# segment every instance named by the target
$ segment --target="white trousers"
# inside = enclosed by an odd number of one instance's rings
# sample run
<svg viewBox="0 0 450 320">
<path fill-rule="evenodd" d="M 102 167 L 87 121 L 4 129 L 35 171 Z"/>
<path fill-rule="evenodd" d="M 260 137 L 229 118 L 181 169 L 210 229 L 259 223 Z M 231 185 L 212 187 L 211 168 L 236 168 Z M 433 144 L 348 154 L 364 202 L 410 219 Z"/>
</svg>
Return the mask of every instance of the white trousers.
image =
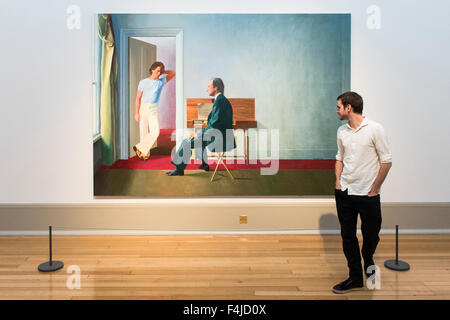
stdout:
<svg viewBox="0 0 450 320">
<path fill-rule="evenodd" d="M 156 142 L 158 137 L 160 133 L 160 129 L 158 117 L 158 103 L 141 103 L 139 112 L 140 116 L 140 142 L 136 146 L 139 151 L 144 155 L 147 155 L 152 148 L 156 147 Z"/>
</svg>

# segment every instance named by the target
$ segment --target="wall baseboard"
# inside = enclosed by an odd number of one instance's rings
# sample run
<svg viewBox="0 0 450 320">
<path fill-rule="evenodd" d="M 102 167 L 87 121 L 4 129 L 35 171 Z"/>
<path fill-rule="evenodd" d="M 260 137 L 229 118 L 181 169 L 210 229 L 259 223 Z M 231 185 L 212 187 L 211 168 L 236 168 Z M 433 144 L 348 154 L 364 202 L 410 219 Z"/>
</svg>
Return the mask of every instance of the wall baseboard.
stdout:
<svg viewBox="0 0 450 320">
<path fill-rule="evenodd" d="M 244 203 L 231 202 L 217 204 L 213 202 L 201 203 L 156 203 L 128 204 L 124 203 L 114 204 L 0 204 L 0 234 L 25 234 L 31 232 L 47 232 L 49 224 L 54 226 L 55 232 L 69 232 L 80 234 L 124 234 L 128 232 L 132 234 L 161 234 L 232 233 L 281 233 L 308 234 L 315 233 L 320 234 L 337 232 L 340 228 L 334 202 L 305 203 L 297 202 L 262 202 Z M 383 203 L 382 208 L 382 232 L 393 232 L 395 225 L 399 225 L 401 233 L 446 233 L 450 228 L 450 203 Z M 239 215 L 247 215 L 248 224 L 239 224 Z"/>
</svg>

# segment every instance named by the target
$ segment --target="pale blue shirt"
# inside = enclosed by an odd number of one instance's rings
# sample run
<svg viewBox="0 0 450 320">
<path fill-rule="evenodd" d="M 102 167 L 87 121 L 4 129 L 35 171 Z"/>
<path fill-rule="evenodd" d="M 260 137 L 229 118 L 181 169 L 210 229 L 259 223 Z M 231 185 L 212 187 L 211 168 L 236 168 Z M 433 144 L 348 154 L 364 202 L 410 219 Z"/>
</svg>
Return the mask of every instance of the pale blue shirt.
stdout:
<svg viewBox="0 0 450 320">
<path fill-rule="evenodd" d="M 139 91 L 143 91 L 143 94 L 141 99 L 141 103 L 155 103 L 159 102 L 160 97 L 162 89 L 167 82 L 166 78 L 168 74 L 165 74 L 160 76 L 160 78 L 156 80 L 152 80 L 148 78 L 144 79 L 139 82 L 138 89 Z"/>
</svg>

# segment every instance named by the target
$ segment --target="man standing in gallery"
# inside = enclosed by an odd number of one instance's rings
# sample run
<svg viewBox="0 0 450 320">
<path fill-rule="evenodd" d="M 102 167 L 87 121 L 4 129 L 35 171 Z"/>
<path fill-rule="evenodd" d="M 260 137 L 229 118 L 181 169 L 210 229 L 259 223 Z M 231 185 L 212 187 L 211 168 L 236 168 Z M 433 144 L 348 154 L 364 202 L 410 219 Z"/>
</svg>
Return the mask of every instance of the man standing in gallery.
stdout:
<svg viewBox="0 0 450 320">
<path fill-rule="evenodd" d="M 341 227 L 341 234 L 344 254 L 347 260 L 349 271 L 349 278 L 333 287 L 333 293 L 344 293 L 354 290 L 362 290 L 364 282 L 360 251 L 357 235 L 357 218 L 359 213 L 361 220 L 361 230 L 363 238 L 362 255 L 364 262 L 364 272 L 368 278 L 376 271 L 367 268 L 375 265 L 373 258 L 379 239 L 379 233 L 382 221 L 380 199 L 380 189 L 392 165 L 392 158 L 384 128 L 378 123 L 362 115 L 363 107 L 363 98 L 355 92 L 345 92 L 337 98 L 337 110 L 340 120 L 348 120 L 347 124 L 342 125 L 337 132 L 337 143 L 338 149 L 335 168 L 336 180 L 335 198 L 338 217 Z"/>
</svg>

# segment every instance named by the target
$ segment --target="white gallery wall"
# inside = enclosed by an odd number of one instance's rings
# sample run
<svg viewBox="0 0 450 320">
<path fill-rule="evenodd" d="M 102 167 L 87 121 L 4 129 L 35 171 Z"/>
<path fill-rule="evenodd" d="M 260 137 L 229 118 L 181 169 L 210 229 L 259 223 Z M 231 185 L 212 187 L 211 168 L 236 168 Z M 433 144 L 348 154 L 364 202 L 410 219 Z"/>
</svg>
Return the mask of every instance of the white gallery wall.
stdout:
<svg viewBox="0 0 450 320">
<path fill-rule="evenodd" d="M 356 1 L 282 1 L 163 1 L 59 1 L 55 0 L 27 1 L 1 1 L 0 20 L 1 61 L 0 96 L 1 113 L 0 120 L 0 203 L 79 203 L 194 202 L 200 200 L 104 199 L 93 199 L 93 152 L 92 143 L 93 47 L 92 14 L 101 13 L 352 13 L 351 66 L 351 88 L 362 95 L 365 101 L 365 115 L 383 124 L 389 136 L 393 155 L 393 166 L 382 190 L 382 201 L 387 202 L 450 202 L 450 171 L 448 167 L 450 155 L 450 45 L 448 38 L 450 31 L 450 4 L 449 0 L 419 1 L 396 0 Z M 366 11 L 370 5 L 377 5 L 380 10 L 381 29 L 369 29 L 367 23 L 372 15 Z M 71 4 L 80 8 L 80 28 L 69 29 L 66 22 L 74 13 L 66 13 Z M 322 199 L 296 199 L 300 202 L 332 202 L 332 198 Z M 208 199 L 203 201 L 219 203 L 231 201 L 226 199 Z M 294 200 L 280 199 L 273 201 L 286 202 Z M 237 199 L 233 201 L 265 201 Z"/>
</svg>

